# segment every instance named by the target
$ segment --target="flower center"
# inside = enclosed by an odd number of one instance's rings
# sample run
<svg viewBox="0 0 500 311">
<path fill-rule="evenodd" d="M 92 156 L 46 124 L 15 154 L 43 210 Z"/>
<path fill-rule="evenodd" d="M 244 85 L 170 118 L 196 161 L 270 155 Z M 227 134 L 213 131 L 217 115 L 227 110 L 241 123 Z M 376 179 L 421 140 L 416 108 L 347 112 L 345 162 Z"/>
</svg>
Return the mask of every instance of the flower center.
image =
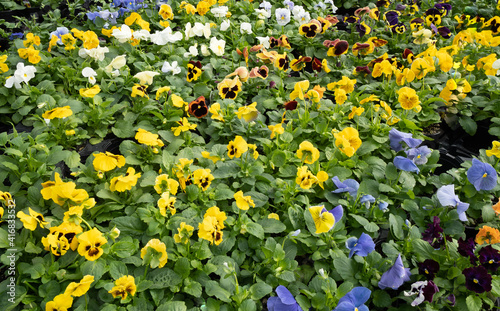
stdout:
<svg viewBox="0 0 500 311">
<path fill-rule="evenodd" d="M 426 269 L 423 271 L 427 274 L 429 274 L 429 273 L 428 269 Z"/>
<path fill-rule="evenodd" d="M 486 173 L 484 173 L 482 177 L 483 178 L 487 177 L 489 175 Z"/>
<path fill-rule="evenodd" d="M 476 279 L 474 279 L 473 282 L 477 284 L 480 282 Z"/>
<path fill-rule="evenodd" d="M 492 264 L 496 261 L 492 260 L 489 260 L 488 263 L 490 264 Z"/>
</svg>

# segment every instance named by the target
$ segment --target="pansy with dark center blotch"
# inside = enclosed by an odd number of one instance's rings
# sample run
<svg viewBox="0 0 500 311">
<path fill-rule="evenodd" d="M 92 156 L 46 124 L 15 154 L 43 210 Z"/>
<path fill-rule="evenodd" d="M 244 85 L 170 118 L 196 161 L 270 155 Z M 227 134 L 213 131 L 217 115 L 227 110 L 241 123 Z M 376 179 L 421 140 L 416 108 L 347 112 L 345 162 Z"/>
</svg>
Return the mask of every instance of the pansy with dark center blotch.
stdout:
<svg viewBox="0 0 500 311">
<path fill-rule="evenodd" d="M 187 66 L 188 66 L 187 81 L 188 82 L 195 81 L 201 76 L 202 72 L 201 67 L 202 67 L 200 62 L 199 61 L 195 62 L 194 61 L 190 61 Z"/>
<path fill-rule="evenodd" d="M 402 34 L 405 32 L 406 32 L 407 28 L 405 24 L 403 23 L 399 23 L 391 27 L 391 29 L 393 33 Z"/>
<path fill-rule="evenodd" d="M 313 38 L 315 37 L 317 33 L 321 31 L 319 26 L 317 24 L 313 23 L 306 23 L 308 24 L 304 24 L 299 27 L 299 32 L 302 36 L 303 35 L 308 38 Z"/>
<path fill-rule="evenodd" d="M 305 68 L 307 62 L 311 62 L 311 57 L 305 57 L 301 56 L 297 59 L 295 59 L 290 62 L 290 67 L 295 71 L 299 71 Z"/>
<path fill-rule="evenodd" d="M 349 47 L 349 43 L 347 41 L 343 40 L 338 40 L 335 45 L 328 50 L 327 55 L 330 56 L 339 56 L 343 54 L 347 53 Z"/>
<path fill-rule="evenodd" d="M 413 32 L 421 30 L 423 27 L 424 22 L 425 22 L 422 18 L 418 17 L 413 19 L 410 22 L 410 27 Z"/>
<path fill-rule="evenodd" d="M 376 2 L 376 6 L 380 8 L 380 7 L 384 6 L 382 7 L 388 8 L 390 6 L 391 2 L 388 0 L 379 0 Z"/>
<path fill-rule="evenodd" d="M 492 288 L 492 276 L 488 273 L 486 268 L 482 266 L 473 267 L 464 269 L 463 272 L 466 278 L 465 283 L 466 288 L 477 293 L 489 292 Z"/>
<path fill-rule="evenodd" d="M 279 45 L 279 40 L 273 37 L 270 37 L 269 40 L 269 45 L 271 49 L 274 48 L 278 47 Z"/>
<path fill-rule="evenodd" d="M 429 8 L 425 13 L 425 18 L 426 24 L 429 28 L 431 24 L 437 25 L 436 26 L 441 24 L 441 13 L 438 9 L 434 8 Z"/>
<path fill-rule="evenodd" d="M 192 115 L 198 118 L 202 118 L 208 114 L 208 107 L 204 96 L 200 96 L 195 100 L 190 103 L 188 107 L 189 107 L 188 112 Z"/>
<path fill-rule="evenodd" d="M 482 248 L 479 252 L 479 260 L 482 266 L 486 268 L 491 272 L 496 272 L 498 268 L 499 266 L 500 268 L 500 252 L 492 247 L 491 245 L 487 245 L 487 246 Z"/>
<path fill-rule="evenodd" d="M 279 69 L 285 71 L 289 69 L 289 61 L 288 57 L 285 52 L 284 54 L 278 56 L 275 61 L 274 65 Z"/>
<path fill-rule="evenodd" d="M 491 30 L 493 35 L 496 35 L 500 33 L 500 17 L 496 16 L 494 16 L 483 24 L 483 27 L 490 27 L 490 31 Z"/>
<path fill-rule="evenodd" d="M 358 22 L 355 27 L 360 36 L 361 37 L 362 37 L 367 34 L 371 33 L 371 28 L 364 22 Z"/>
<path fill-rule="evenodd" d="M 447 3 L 437 3 L 433 6 L 441 12 L 441 16 L 447 16 L 450 11 L 451 13 L 452 8 L 451 4 Z"/>
<path fill-rule="evenodd" d="M 423 275 L 429 280 L 433 280 L 435 276 L 435 274 L 439 271 L 440 267 L 439 263 L 436 261 L 431 259 L 427 259 L 423 262 L 418 264 L 419 272 L 419 274 Z"/>
</svg>

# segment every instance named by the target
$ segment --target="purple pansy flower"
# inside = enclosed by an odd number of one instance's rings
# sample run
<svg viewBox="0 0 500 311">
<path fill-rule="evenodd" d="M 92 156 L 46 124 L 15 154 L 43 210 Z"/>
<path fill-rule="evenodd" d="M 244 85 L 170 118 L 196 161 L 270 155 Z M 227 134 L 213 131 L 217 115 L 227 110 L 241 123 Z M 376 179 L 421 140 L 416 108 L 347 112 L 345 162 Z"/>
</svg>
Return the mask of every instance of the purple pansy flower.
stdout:
<svg viewBox="0 0 500 311">
<path fill-rule="evenodd" d="M 458 241 L 458 246 L 459 244 L 458 250 L 459 254 L 460 254 L 465 257 L 469 257 L 471 264 L 476 264 L 474 263 L 478 260 L 474 253 L 475 247 L 475 243 L 473 238 L 470 238 L 465 241 L 462 237 Z"/>
<path fill-rule="evenodd" d="M 339 193 L 348 192 L 352 197 L 356 197 L 357 195 L 357 191 L 359 188 L 359 183 L 353 179 L 346 179 L 345 181 L 341 182 L 337 176 L 336 176 L 332 178 L 332 180 L 337 187 L 339 189 L 337 189 L 331 192 L 335 193 Z"/>
<path fill-rule="evenodd" d="M 477 191 L 484 190 L 492 190 L 497 184 L 497 173 L 495 169 L 490 164 L 482 162 L 474 158 L 472 161 L 472 166 L 468 169 L 467 174 L 468 179 L 474 186 Z"/>
<path fill-rule="evenodd" d="M 465 213 L 469 207 L 469 203 L 464 203 L 460 201 L 458 195 L 455 195 L 454 186 L 453 184 L 451 185 L 446 185 L 439 188 L 436 194 L 441 205 L 444 206 L 450 206 L 457 207 L 457 211 L 460 221 L 467 221 L 467 217 Z"/>
<path fill-rule="evenodd" d="M 348 293 L 340 299 L 338 305 L 333 311 L 352 311 L 356 310 L 361 311 L 367 311 L 369 310 L 365 303 L 369 298 L 371 294 L 370 290 L 364 287 L 355 287 Z"/>
<path fill-rule="evenodd" d="M 397 152 L 404 149 L 401 143 L 404 142 L 408 147 L 413 148 L 417 147 L 418 146 L 422 143 L 422 140 L 413 138 L 411 133 L 407 133 L 401 132 L 395 129 L 391 129 L 389 133 L 390 145 L 390 146 L 393 150 Z"/>
<path fill-rule="evenodd" d="M 370 203 L 374 203 L 375 202 L 375 198 L 371 195 L 363 195 L 360 200 L 360 203 L 365 205 L 366 208 L 368 208 L 370 207 Z"/>
<path fill-rule="evenodd" d="M 414 172 L 419 173 L 419 169 L 415 163 L 411 160 L 407 158 L 400 156 L 396 156 L 393 162 L 397 169 L 404 170 L 402 171 Z"/>
<path fill-rule="evenodd" d="M 463 272 L 466 278 L 466 288 L 477 293 L 489 292 L 492 288 L 492 276 L 488 273 L 486 268 L 482 266 L 473 267 L 464 269 Z"/>
<path fill-rule="evenodd" d="M 440 267 L 439 263 L 436 261 L 431 259 L 427 259 L 423 262 L 418 264 L 419 272 L 419 274 L 421 274 L 425 276 L 428 280 L 430 280 L 434 279 L 436 273 L 439 271 Z"/>
<path fill-rule="evenodd" d="M 270 297 L 267 302 L 267 307 L 269 311 L 302 311 L 301 307 L 299 306 L 294 297 L 290 292 L 285 286 L 279 285 L 276 289 L 277 296 Z"/>
<path fill-rule="evenodd" d="M 432 151 L 431 149 L 426 146 L 420 146 L 422 147 L 412 148 L 408 150 L 406 152 L 408 159 L 412 160 L 415 164 L 420 165 L 426 164 L 428 162 L 428 158 Z"/>
<path fill-rule="evenodd" d="M 405 282 L 410 280 L 411 273 L 409 268 L 405 268 L 402 261 L 401 254 L 399 254 L 393 266 L 387 271 L 382 275 L 381 279 L 378 284 L 379 288 L 384 289 L 388 287 L 393 289 L 397 289 Z"/>
<path fill-rule="evenodd" d="M 386 211 L 388 210 L 388 205 L 389 205 L 388 203 L 384 201 L 380 201 L 378 204 L 379 209 L 385 212 Z"/>
<path fill-rule="evenodd" d="M 359 239 L 355 237 L 348 238 L 346 242 L 346 247 L 350 250 L 349 257 L 350 259 L 353 255 L 357 255 L 363 257 L 367 256 L 370 253 L 375 250 L 375 243 L 374 243 L 372 238 L 367 234 L 366 233 L 362 233 Z"/>
<path fill-rule="evenodd" d="M 500 252 L 492 247 L 493 246 L 489 245 L 487 246 L 482 248 L 479 252 L 479 260 L 481 264 L 491 272 L 496 272 L 497 270 L 500 265 Z"/>
</svg>

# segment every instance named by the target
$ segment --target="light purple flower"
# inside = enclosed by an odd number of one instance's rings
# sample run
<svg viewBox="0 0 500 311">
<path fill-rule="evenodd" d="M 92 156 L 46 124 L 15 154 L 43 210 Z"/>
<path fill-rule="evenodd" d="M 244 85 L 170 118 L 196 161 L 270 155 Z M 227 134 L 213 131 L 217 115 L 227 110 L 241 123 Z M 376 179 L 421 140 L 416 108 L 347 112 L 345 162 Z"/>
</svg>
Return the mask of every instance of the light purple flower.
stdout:
<svg viewBox="0 0 500 311">
<path fill-rule="evenodd" d="M 469 203 L 464 203 L 460 201 L 458 195 L 455 196 L 454 185 L 449 185 L 443 186 L 439 188 L 436 194 L 441 205 L 444 206 L 450 206 L 457 207 L 457 212 L 461 221 L 468 221 L 465 212 L 469 207 Z"/>
<path fill-rule="evenodd" d="M 411 273 L 409 268 L 405 268 L 402 261 L 401 254 L 399 254 L 393 266 L 387 271 L 382 275 L 381 279 L 378 284 L 379 288 L 384 289 L 388 287 L 392 289 L 397 289 L 405 282 L 410 280 Z"/>
</svg>

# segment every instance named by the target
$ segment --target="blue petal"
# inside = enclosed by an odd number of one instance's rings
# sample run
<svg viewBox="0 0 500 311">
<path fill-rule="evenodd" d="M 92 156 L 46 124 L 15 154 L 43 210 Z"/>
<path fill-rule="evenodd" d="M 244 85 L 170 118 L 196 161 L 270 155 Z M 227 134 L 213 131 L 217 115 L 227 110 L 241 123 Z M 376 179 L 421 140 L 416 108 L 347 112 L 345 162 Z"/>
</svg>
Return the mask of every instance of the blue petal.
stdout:
<svg viewBox="0 0 500 311">
<path fill-rule="evenodd" d="M 419 169 L 414 162 L 409 159 L 406 158 L 401 156 L 396 156 L 394 159 L 394 164 L 398 169 L 406 171 L 419 173 Z"/>
<path fill-rule="evenodd" d="M 355 307 L 353 303 L 349 301 L 345 301 L 341 302 L 339 300 L 339 303 L 335 309 L 332 311 L 354 311 L 355 309 Z"/>
<path fill-rule="evenodd" d="M 346 248 L 350 249 L 350 250 L 354 248 L 358 242 L 358 238 L 354 237 L 351 237 L 347 239 L 346 244 Z"/>
<path fill-rule="evenodd" d="M 292 294 L 290 292 L 285 286 L 280 285 L 276 288 L 276 292 L 282 303 L 288 305 L 296 304 L 296 301 Z"/>
<path fill-rule="evenodd" d="M 455 207 L 458 204 L 459 200 L 457 194 L 456 196 L 454 190 L 454 186 L 453 184 L 451 185 L 446 185 L 439 188 L 436 194 L 439 201 L 442 206 L 451 206 Z"/>
<path fill-rule="evenodd" d="M 409 272 L 409 268 L 404 268 L 400 253 L 396 260 L 394 265 L 387 271 L 382 275 L 381 279 L 378 284 L 379 288 L 384 289 L 387 287 L 394 289 L 398 289 L 405 281 L 409 281 L 411 273 Z"/>
<path fill-rule="evenodd" d="M 351 292 L 354 299 L 354 301 L 353 302 L 356 307 L 358 307 L 364 304 L 369 298 L 371 294 L 371 291 L 368 289 L 364 287 L 356 287 L 351 290 Z"/>
<path fill-rule="evenodd" d="M 357 254 L 358 256 L 362 256 L 362 257 L 366 256 L 370 253 L 375 250 L 375 243 L 374 243 L 372 238 L 367 234 L 366 233 L 362 233 L 358 241 L 359 248 Z"/>
<path fill-rule="evenodd" d="M 484 163 L 474 158 L 472 161 L 472 165 L 467 172 L 467 176 L 468 180 L 472 183 L 477 191 L 484 190 L 492 190 L 496 186 L 497 182 L 497 172 L 490 164 Z M 485 173 L 487 177 L 483 177 Z"/>
<path fill-rule="evenodd" d="M 360 203 L 364 204 L 362 203 L 368 202 L 373 203 L 375 202 L 375 198 L 371 195 L 365 195 L 361 197 L 360 202 Z"/>
<path fill-rule="evenodd" d="M 457 208 L 457 212 L 461 221 L 466 221 L 468 220 L 466 216 L 465 212 L 469 207 L 470 204 L 468 203 L 459 202 Z"/>
<path fill-rule="evenodd" d="M 343 209 L 341 205 L 338 205 L 338 206 L 329 211 L 334 217 L 335 219 L 335 225 L 343 216 Z"/>
<path fill-rule="evenodd" d="M 277 297 L 270 297 L 269 299 L 268 297 L 267 303 L 267 307 L 269 311 L 272 311 L 276 310 L 274 308 L 276 304 L 277 301 L 279 301 L 279 298 Z"/>
</svg>

